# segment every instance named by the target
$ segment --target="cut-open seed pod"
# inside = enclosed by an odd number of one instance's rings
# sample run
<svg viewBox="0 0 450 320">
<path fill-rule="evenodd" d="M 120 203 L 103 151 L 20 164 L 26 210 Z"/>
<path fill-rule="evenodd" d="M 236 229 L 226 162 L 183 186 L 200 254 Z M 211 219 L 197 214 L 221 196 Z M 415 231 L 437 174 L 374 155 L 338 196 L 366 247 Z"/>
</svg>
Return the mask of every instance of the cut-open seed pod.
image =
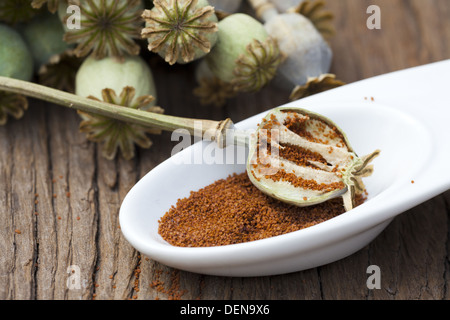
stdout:
<svg viewBox="0 0 450 320">
<path fill-rule="evenodd" d="M 329 119 L 323 116 L 303 109 L 288 107 L 279 107 L 270 112 L 261 122 L 255 135 L 255 142 L 251 143 L 247 170 L 250 180 L 263 192 L 282 201 L 300 206 L 307 206 L 317 204 L 338 197 L 343 197 L 344 204 L 346 211 L 351 210 L 354 206 L 355 195 L 365 193 L 365 187 L 361 178 L 372 175 L 373 167 L 370 163 L 380 153 L 379 149 L 364 157 L 358 157 L 351 146 L 345 133 L 334 123 Z"/>
</svg>

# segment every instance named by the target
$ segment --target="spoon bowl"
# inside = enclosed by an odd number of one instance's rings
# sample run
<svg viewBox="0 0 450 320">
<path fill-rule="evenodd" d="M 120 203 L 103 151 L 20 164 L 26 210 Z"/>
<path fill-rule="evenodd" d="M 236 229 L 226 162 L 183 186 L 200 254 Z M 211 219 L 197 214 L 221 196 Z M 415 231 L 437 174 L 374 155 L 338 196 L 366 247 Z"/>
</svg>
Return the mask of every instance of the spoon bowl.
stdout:
<svg viewBox="0 0 450 320">
<path fill-rule="evenodd" d="M 446 128 L 445 118 L 450 115 L 450 111 L 444 108 L 445 98 L 444 81 L 429 81 L 439 73 L 445 74 L 445 70 L 450 71 L 450 60 L 389 74 L 348 85 L 287 104 L 290 107 L 300 107 L 326 116 L 340 126 L 358 154 L 367 154 L 376 149 L 381 149 L 381 155 L 373 161 L 374 173 L 364 180 L 368 194 L 367 202 L 332 219 L 308 228 L 275 237 L 244 243 L 213 247 L 178 247 L 170 245 L 158 233 L 159 220 L 179 198 L 188 197 L 190 193 L 234 173 L 246 172 L 246 148 L 239 146 L 231 146 L 220 150 L 212 142 L 201 141 L 181 151 L 154 168 L 133 187 L 123 201 L 119 216 L 122 231 L 125 237 L 138 251 L 155 260 L 178 269 L 204 274 L 226 276 L 260 276 L 281 274 L 303 270 L 326 264 L 345 257 L 361 249 L 369 243 L 399 214 L 433 197 L 450 188 L 450 173 L 441 170 L 450 156 L 450 148 L 447 140 L 450 136 L 450 129 Z M 267 111 L 235 124 L 236 129 L 254 129 Z M 405 84 L 408 79 L 428 79 L 426 83 L 417 81 Z M 424 112 L 424 104 L 428 111 Z"/>
</svg>

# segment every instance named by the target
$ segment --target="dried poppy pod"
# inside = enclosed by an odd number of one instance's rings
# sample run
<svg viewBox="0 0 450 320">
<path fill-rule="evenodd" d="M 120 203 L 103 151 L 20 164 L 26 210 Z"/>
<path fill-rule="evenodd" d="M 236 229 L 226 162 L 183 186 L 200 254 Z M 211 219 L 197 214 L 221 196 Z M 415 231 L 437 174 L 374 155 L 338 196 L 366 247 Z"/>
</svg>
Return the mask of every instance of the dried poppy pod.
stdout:
<svg viewBox="0 0 450 320">
<path fill-rule="evenodd" d="M 285 13 L 272 18 L 265 25 L 267 32 L 278 41 L 280 49 L 287 57 L 284 62 L 279 68 L 280 83 L 284 83 L 292 89 L 292 85 L 301 85 L 306 83 L 309 77 L 316 77 L 329 72 L 332 58 L 332 50 L 311 22 L 311 21 L 299 14 L 293 13 Z"/>
<path fill-rule="evenodd" d="M 264 26 L 268 34 L 278 42 L 279 49 L 285 58 L 282 64 L 278 68 L 277 75 L 274 82 L 281 87 L 291 90 L 296 86 L 305 84 L 309 78 L 317 77 L 323 74 L 328 73 L 330 68 L 333 54 L 331 48 L 317 29 L 310 19 L 297 12 L 279 13 L 273 4 L 268 0 L 249 0 L 258 17 L 264 21 Z"/>
<path fill-rule="evenodd" d="M 263 192 L 279 200 L 299 206 L 307 206 L 317 204 L 338 197 L 343 197 L 346 212 L 354 207 L 355 195 L 365 193 L 365 188 L 361 178 L 372 175 L 373 167 L 370 163 L 381 152 L 378 150 L 364 157 L 358 157 L 351 146 L 345 134 L 335 123 L 323 116 L 303 109 L 288 107 L 279 107 L 270 112 L 262 121 L 250 146 L 249 160 L 247 164 L 247 170 L 250 180 Z"/>
<path fill-rule="evenodd" d="M 143 26 L 143 22 L 141 18 L 142 11 L 144 7 L 142 0 L 68 0 L 67 5 L 75 5 L 79 7 L 81 15 L 80 24 L 80 28 L 69 29 L 67 25 L 71 18 L 70 14 L 66 12 L 67 6 L 60 2 L 58 14 L 64 25 L 65 31 L 63 40 L 70 44 L 76 44 L 74 51 L 77 57 L 84 57 L 91 55 L 97 59 L 101 59 L 107 57 L 114 57 L 122 59 L 125 55 L 139 55 L 140 51 L 140 45 L 136 42 L 140 37 L 140 30 Z"/>
<path fill-rule="evenodd" d="M 217 38 L 217 18 L 214 12 L 214 8 L 210 6 L 207 0 L 155 0 L 153 9 L 143 11 L 142 17 L 145 21 L 145 27 L 141 31 L 141 37 L 147 38 L 149 51 L 157 52 L 162 58 L 171 65 L 176 63 L 185 64 L 201 58 L 210 52 L 211 48 L 216 44 Z"/>
<path fill-rule="evenodd" d="M 324 10 L 325 6 L 325 2 L 321 0 L 305 0 L 300 3 L 297 7 L 289 9 L 288 12 L 298 13 L 304 16 L 309 19 L 324 38 L 325 39 L 329 39 L 335 35 L 335 29 L 332 23 L 334 18 L 334 14 L 330 11 Z"/>
</svg>

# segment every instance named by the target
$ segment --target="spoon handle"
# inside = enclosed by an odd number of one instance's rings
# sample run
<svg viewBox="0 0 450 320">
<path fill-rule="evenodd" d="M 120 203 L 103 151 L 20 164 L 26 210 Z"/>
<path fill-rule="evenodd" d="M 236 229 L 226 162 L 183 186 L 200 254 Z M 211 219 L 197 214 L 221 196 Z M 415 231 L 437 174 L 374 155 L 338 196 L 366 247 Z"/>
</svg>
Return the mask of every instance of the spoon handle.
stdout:
<svg viewBox="0 0 450 320">
<path fill-rule="evenodd" d="M 0 91 L 5 91 L 28 96 L 70 108 L 105 116 L 126 122 L 167 131 L 174 131 L 178 129 L 183 129 L 188 131 L 192 135 L 200 137 L 205 140 L 216 141 L 219 147 L 225 147 L 230 144 L 246 145 L 248 139 L 246 134 L 242 131 L 233 129 L 234 125 L 230 118 L 220 121 L 186 118 L 154 113 L 136 109 L 126 108 L 112 104 L 83 97 L 73 94 L 34 83 L 0 76 Z"/>
</svg>

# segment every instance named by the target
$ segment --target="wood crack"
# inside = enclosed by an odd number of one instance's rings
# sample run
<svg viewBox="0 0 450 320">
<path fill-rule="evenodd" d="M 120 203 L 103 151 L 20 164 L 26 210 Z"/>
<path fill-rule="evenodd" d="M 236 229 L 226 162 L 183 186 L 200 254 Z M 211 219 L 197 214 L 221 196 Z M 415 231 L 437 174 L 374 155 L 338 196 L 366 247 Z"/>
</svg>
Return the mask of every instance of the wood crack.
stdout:
<svg viewBox="0 0 450 320">
<path fill-rule="evenodd" d="M 316 269 L 317 273 L 318 285 L 319 289 L 320 299 L 323 300 L 325 299 L 324 294 L 323 285 L 322 281 L 321 272 L 322 268 L 320 267 L 319 267 Z"/>
<path fill-rule="evenodd" d="M 9 186 L 9 190 L 8 197 L 9 195 L 8 203 L 12 213 L 11 216 L 12 248 L 12 257 L 14 257 L 11 262 L 11 265 L 9 281 L 8 283 L 10 287 L 8 291 L 10 292 L 10 297 L 12 300 L 15 296 L 15 286 L 13 282 L 15 270 L 16 270 L 16 260 L 15 258 L 17 254 L 16 239 L 16 233 L 13 231 L 16 229 L 15 224 L 15 219 L 13 199 L 12 188 L 12 182 L 14 178 L 13 175 L 15 168 L 15 163 L 12 156 L 15 152 L 14 136 L 13 135 L 10 147 L 11 151 L 10 150 L 11 159 L 9 162 L 11 165 L 10 169 L 9 182 L 10 182 Z"/>
<path fill-rule="evenodd" d="M 34 212 L 37 212 L 37 206 L 36 201 L 35 201 L 33 209 L 34 209 L 33 216 L 34 222 L 33 235 L 33 239 L 35 239 L 35 244 L 33 258 L 33 262 L 32 260 L 33 265 L 33 269 L 32 276 L 34 280 L 34 283 L 32 295 L 33 297 L 37 297 L 38 287 L 37 280 L 36 282 L 38 267 L 37 269 L 39 258 L 39 242 L 37 237 L 38 231 L 38 223 L 37 219 L 38 219 L 36 215 L 34 215 Z M 36 164 L 34 161 L 34 166 L 35 168 L 33 178 L 33 192 L 36 196 L 37 192 L 37 171 Z"/>
<path fill-rule="evenodd" d="M 49 180 L 53 182 L 53 163 L 52 156 L 51 133 L 51 128 L 49 112 L 47 109 L 44 113 L 45 120 L 46 138 L 47 162 L 48 160 L 47 167 L 47 171 L 49 175 Z M 59 253 L 58 250 L 59 246 L 55 245 L 55 266 L 53 270 L 52 276 L 52 280 L 56 279 L 55 278 L 55 273 L 58 268 L 58 257 Z M 50 200 L 53 218 L 53 230 L 57 230 L 57 224 L 55 208 L 53 200 Z M 38 215 L 36 218 L 36 241 L 39 245 L 39 241 L 37 237 L 38 233 Z M 50 194 L 54 194 L 54 186 L 52 182 L 50 185 Z M 39 213 L 37 203 L 36 204 L 35 212 Z M 58 241 L 58 234 L 59 233 L 55 232 L 56 236 L 56 241 Z M 37 261 L 39 261 L 40 253 L 38 250 L 38 257 Z M 54 297 L 54 290 L 51 296 Z M 38 268 L 36 268 L 36 276 L 37 274 Z"/>
<path fill-rule="evenodd" d="M 94 169 L 92 181 L 92 187 L 94 191 L 93 198 L 94 205 L 95 209 L 96 227 L 95 244 L 96 248 L 96 252 L 99 252 L 100 246 L 100 240 L 99 242 L 100 234 L 101 219 L 100 210 L 99 187 L 98 178 L 99 180 L 98 167 L 98 153 L 97 148 L 94 147 L 93 149 Z M 96 286 L 95 279 L 97 279 L 97 272 L 100 267 L 100 260 L 98 254 L 96 254 L 93 263 L 94 268 L 92 276 L 94 283 L 92 287 L 92 298 L 95 299 L 96 295 Z"/>
</svg>

